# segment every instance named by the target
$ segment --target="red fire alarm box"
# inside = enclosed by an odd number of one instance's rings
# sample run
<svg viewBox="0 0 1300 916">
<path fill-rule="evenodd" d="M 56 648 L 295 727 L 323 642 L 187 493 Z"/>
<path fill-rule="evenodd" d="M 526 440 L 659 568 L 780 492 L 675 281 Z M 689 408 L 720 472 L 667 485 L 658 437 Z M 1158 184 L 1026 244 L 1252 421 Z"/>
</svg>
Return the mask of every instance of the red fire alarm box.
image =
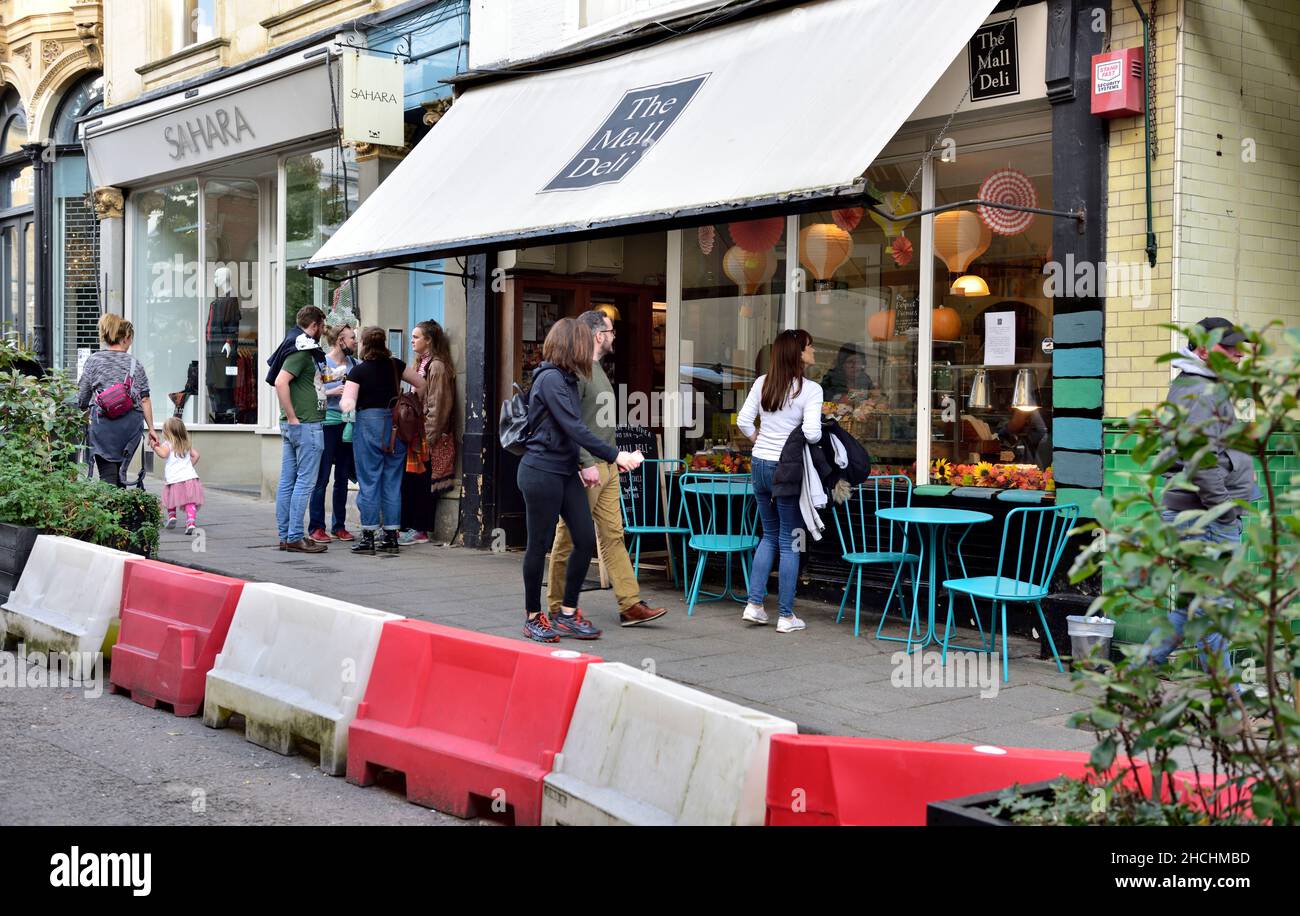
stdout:
<svg viewBox="0 0 1300 916">
<path fill-rule="evenodd" d="M 1095 115 L 1111 118 L 1139 115 L 1145 111 L 1144 53 L 1142 48 L 1130 48 L 1093 55 L 1092 62 L 1091 112 Z"/>
</svg>

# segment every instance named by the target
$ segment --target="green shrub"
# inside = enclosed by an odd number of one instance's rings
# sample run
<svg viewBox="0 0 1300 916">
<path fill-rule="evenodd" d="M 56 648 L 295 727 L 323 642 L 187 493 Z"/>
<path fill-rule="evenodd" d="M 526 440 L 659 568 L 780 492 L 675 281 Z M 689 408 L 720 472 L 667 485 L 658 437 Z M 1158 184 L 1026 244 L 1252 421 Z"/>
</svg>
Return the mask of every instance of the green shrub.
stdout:
<svg viewBox="0 0 1300 916">
<path fill-rule="evenodd" d="M 0 340 L 0 520 L 147 556 L 155 555 L 162 512 L 155 496 L 137 489 L 123 489 L 85 478 L 84 468 L 75 462 L 77 449 L 84 440 L 85 417 L 75 404 L 76 386 L 63 372 L 54 372 L 37 379 L 24 374 L 19 367 L 34 360 L 34 355 L 11 339 Z"/>
</svg>

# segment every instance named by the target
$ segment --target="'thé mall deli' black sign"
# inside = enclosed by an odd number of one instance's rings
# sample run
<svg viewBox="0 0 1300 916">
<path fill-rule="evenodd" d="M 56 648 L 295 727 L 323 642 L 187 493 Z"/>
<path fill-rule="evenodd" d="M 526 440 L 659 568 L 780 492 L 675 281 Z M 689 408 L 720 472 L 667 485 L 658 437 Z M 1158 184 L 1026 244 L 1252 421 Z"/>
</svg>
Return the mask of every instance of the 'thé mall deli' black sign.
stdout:
<svg viewBox="0 0 1300 916">
<path fill-rule="evenodd" d="M 968 58 L 971 87 L 971 101 L 978 101 L 1019 94 L 1018 56 L 1016 20 L 1012 19 L 982 26 L 976 31 L 968 46 Z"/>
<path fill-rule="evenodd" d="M 669 129 L 709 76 L 704 74 L 675 82 L 630 90 L 582 148 L 542 190 L 576 190 L 621 180 Z"/>
</svg>

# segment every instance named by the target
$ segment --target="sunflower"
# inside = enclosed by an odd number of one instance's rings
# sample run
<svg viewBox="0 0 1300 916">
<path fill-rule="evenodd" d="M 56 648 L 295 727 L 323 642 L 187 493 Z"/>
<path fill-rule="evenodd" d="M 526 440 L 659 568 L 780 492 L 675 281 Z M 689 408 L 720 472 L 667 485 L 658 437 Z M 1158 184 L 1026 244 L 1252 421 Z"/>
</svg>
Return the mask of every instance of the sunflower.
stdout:
<svg viewBox="0 0 1300 916">
<path fill-rule="evenodd" d="M 988 462 L 981 461 L 974 466 L 973 475 L 977 481 L 982 481 L 990 479 L 994 473 L 994 466 Z"/>
</svg>

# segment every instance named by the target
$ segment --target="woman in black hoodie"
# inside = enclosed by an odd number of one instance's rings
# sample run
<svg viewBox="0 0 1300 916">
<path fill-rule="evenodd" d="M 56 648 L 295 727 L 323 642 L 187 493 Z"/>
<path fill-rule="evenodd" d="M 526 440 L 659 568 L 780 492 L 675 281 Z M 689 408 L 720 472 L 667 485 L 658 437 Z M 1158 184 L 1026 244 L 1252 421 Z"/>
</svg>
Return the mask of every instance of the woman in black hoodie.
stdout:
<svg viewBox="0 0 1300 916">
<path fill-rule="evenodd" d="M 595 531 L 579 471 L 579 448 L 628 472 L 641 464 L 641 453 L 623 452 L 599 439 L 582 421 L 577 376 L 590 377 L 594 343 L 590 328 L 575 319 L 565 318 L 554 324 L 543 343 L 543 362 L 534 370 L 529 396 L 529 436 L 516 479 L 525 500 L 528 539 L 523 568 L 526 612 L 525 635 L 539 642 L 554 643 L 562 636 L 595 640 L 602 633 L 585 619 L 577 607 L 581 586 L 595 550 Z M 557 520 L 563 517 L 574 544 L 568 565 L 561 613 L 552 621 L 540 610 L 544 561 L 553 543 Z"/>
</svg>

